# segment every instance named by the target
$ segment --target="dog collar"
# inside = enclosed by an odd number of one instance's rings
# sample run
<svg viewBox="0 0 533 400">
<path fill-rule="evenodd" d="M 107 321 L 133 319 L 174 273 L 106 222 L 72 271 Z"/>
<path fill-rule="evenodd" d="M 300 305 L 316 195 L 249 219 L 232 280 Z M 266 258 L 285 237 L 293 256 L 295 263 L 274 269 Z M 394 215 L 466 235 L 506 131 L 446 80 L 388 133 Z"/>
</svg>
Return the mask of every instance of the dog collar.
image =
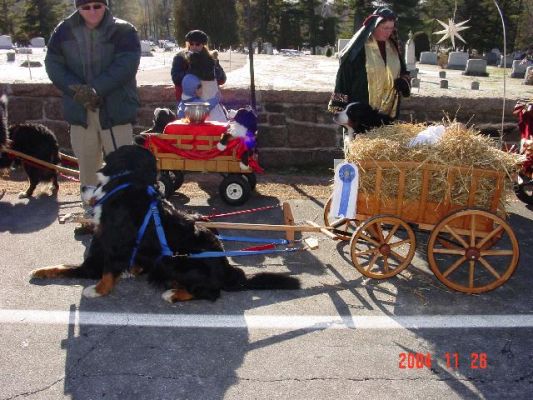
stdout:
<svg viewBox="0 0 533 400">
<path fill-rule="evenodd" d="M 106 200 L 117 192 L 131 186 L 131 183 L 125 183 L 116 187 L 112 190 L 104 195 L 101 199 L 98 200 L 94 203 L 93 208 L 97 206 L 102 205 Z"/>
</svg>

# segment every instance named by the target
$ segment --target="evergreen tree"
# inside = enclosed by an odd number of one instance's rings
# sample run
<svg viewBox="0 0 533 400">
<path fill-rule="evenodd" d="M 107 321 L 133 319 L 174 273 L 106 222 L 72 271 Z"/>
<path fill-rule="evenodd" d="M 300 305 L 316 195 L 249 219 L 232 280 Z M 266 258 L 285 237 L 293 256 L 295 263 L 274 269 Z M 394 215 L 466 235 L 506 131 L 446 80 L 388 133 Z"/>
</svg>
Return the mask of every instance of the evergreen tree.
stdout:
<svg viewBox="0 0 533 400">
<path fill-rule="evenodd" d="M 4 34 L 13 35 L 14 33 L 14 25 L 15 15 L 13 11 L 14 0 L 0 0 L 0 34 Z"/>
<path fill-rule="evenodd" d="M 237 31 L 237 18 L 236 5 L 234 0 L 177 0 L 175 3 L 175 16 L 176 32 L 179 42 L 183 43 L 185 34 L 189 31 L 195 29 L 199 29 L 205 31 L 208 35 L 210 39 L 210 46 L 214 48 L 225 47 L 238 42 Z"/>
<path fill-rule="evenodd" d="M 44 37 L 46 42 L 47 42 L 53 30 L 65 14 L 66 4 L 51 0 L 27 0 L 22 13 L 22 18 L 18 33 L 18 41 L 27 42 L 34 37 Z"/>
<path fill-rule="evenodd" d="M 481 52 L 497 47 L 501 49 L 503 45 L 503 31 L 500 16 L 492 0 L 425 0 L 422 6 L 423 18 L 426 23 L 428 35 L 443 28 L 435 22 L 436 17 L 447 24 L 449 18 L 454 18 L 455 9 L 455 22 L 460 22 L 470 19 L 467 25 L 471 28 L 461 33 L 467 43 L 465 47 L 471 49 L 476 49 Z M 512 51 L 517 38 L 521 29 L 528 30 L 528 26 L 531 26 L 531 18 L 527 19 L 525 24 L 520 23 L 522 15 L 527 14 L 526 7 L 532 4 L 532 0 L 497 0 L 504 15 L 504 20 L 506 25 L 508 50 Z M 437 37 L 432 35 L 433 42 L 438 41 Z M 529 43 L 532 38 L 529 34 Z"/>
<path fill-rule="evenodd" d="M 392 0 L 387 2 L 387 5 L 391 7 L 398 16 L 398 29 L 400 38 L 403 43 L 407 40 L 409 31 L 415 32 L 423 28 L 423 23 L 419 16 L 421 11 L 420 10 L 419 0 Z"/>
<path fill-rule="evenodd" d="M 520 0 L 521 6 L 520 8 L 521 10 L 517 16 L 517 23 L 516 36 L 514 46 L 514 48 L 519 49 L 526 49 L 533 45 L 533 25 L 531 21 L 533 21 L 533 0 Z"/>
<path fill-rule="evenodd" d="M 109 0 L 109 6 L 112 13 L 115 17 L 125 20 L 133 24 L 140 32 L 143 38 L 147 37 L 147 30 L 144 26 L 144 13 L 139 0 L 131 1 L 133 0 Z"/>
</svg>

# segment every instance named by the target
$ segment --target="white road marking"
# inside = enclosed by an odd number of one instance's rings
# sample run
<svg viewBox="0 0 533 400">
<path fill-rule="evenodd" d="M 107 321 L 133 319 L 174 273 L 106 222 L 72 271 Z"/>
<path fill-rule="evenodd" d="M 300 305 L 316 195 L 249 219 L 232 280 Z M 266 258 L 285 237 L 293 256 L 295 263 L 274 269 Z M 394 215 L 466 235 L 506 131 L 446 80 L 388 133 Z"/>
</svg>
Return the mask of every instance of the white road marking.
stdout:
<svg viewBox="0 0 533 400">
<path fill-rule="evenodd" d="M 0 323 L 19 324 L 78 325 L 129 326 L 160 327 L 191 328 L 267 329 L 298 329 L 313 330 L 336 329 L 438 329 L 461 328 L 533 328 L 533 314 L 495 315 L 431 315 L 409 316 L 324 316 L 318 315 L 312 316 L 290 315 L 207 315 L 185 314 L 150 314 L 62 311 L 0 309 Z"/>
</svg>

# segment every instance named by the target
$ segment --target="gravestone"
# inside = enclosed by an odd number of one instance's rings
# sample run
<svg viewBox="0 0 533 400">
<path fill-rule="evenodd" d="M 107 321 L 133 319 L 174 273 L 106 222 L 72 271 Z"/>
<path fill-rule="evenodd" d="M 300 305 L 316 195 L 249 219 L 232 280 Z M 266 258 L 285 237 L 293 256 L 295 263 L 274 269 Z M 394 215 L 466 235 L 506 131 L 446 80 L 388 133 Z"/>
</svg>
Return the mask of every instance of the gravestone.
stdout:
<svg viewBox="0 0 533 400">
<path fill-rule="evenodd" d="M 28 68 L 26 67 L 34 68 L 41 67 L 44 65 L 40 62 L 42 61 L 28 60 L 24 60 L 20 65 L 20 67 Z"/>
<path fill-rule="evenodd" d="M 407 71 L 411 71 L 415 69 L 416 67 L 415 42 L 414 44 L 414 42 L 412 33 L 410 30 L 409 34 L 409 38 L 405 46 L 405 59 L 406 67 Z"/>
<path fill-rule="evenodd" d="M 441 80 L 440 81 L 440 88 L 444 89 L 448 89 L 448 80 L 443 79 Z"/>
<path fill-rule="evenodd" d="M 315 46 L 315 55 L 325 55 L 326 49 L 326 47 L 322 46 Z M 264 46 L 263 47 L 262 54 L 266 54 Z"/>
<path fill-rule="evenodd" d="M 411 79 L 412 78 L 418 78 L 418 68 L 416 68 L 414 69 L 410 71 L 409 71 Z"/>
<path fill-rule="evenodd" d="M 8 51 L 6 54 L 7 58 L 7 62 L 13 62 L 15 61 L 15 57 L 16 53 L 13 51 Z"/>
<path fill-rule="evenodd" d="M 349 39 L 338 39 L 337 52 L 340 53 L 348 43 L 351 40 Z"/>
<path fill-rule="evenodd" d="M 437 64 L 437 53 L 433 52 L 421 52 L 420 55 L 420 64 L 438 65 Z"/>
<path fill-rule="evenodd" d="M 273 55 L 273 47 L 272 43 L 268 42 L 265 42 L 263 45 L 263 52 L 268 55 Z"/>
<path fill-rule="evenodd" d="M 525 75 L 524 84 L 527 85 L 533 85 L 533 65 L 528 67 L 527 67 Z"/>
<path fill-rule="evenodd" d="M 446 78 L 446 71 L 439 71 L 439 78 L 443 78 L 442 79 Z"/>
<path fill-rule="evenodd" d="M 32 48 L 23 47 L 21 48 L 17 48 L 16 51 L 17 53 L 22 54 L 33 54 L 33 52 Z"/>
<path fill-rule="evenodd" d="M 45 39 L 42 37 L 37 37 L 30 39 L 30 46 L 34 48 L 44 48 L 45 46 Z"/>
<path fill-rule="evenodd" d="M 146 56 L 150 57 L 154 55 L 152 53 L 151 50 L 151 46 L 150 42 L 145 40 L 141 40 L 141 56 L 147 57 Z"/>
<path fill-rule="evenodd" d="M 499 55 L 491 51 L 491 52 L 486 53 L 484 57 L 487 62 L 487 65 L 496 66 L 498 63 L 499 59 Z"/>
<path fill-rule="evenodd" d="M 489 75 L 486 71 L 487 64 L 486 60 L 478 59 L 471 59 L 467 61 L 466 69 L 463 73 L 463 75 L 472 76 L 483 76 L 485 77 Z"/>
<path fill-rule="evenodd" d="M 411 87 L 414 88 L 420 88 L 420 79 L 416 78 L 412 78 L 411 81 Z"/>
<path fill-rule="evenodd" d="M 455 52 L 450 52 L 448 58 L 447 69 L 459 70 L 464 71 L 467 64 L 468 58 L 468 53 L 464 52 L 457 52 L 453 51 Z"/>
<path fill-rule="evenodd" d="M 0 49 L 5 49 L 10 50 L 14 48 L 11 37 L 8 35 L 0 35 Z"/>
<path fill-rule="evenodd" d="M 505 59 L 505 64 L 504 62 L 504 58 L 502 54 L 500 57 L 500 60 L 498 66 L 501 67 L 511 67 L 513 62 L 513 58 L 511 55 L 507 55 Z"/>
<path fill-rule="evenodd" d="M 479 90 L 480 84 L 478 81 L 473 81 L 471 84 L 471 89 L 474 90 Z"/>
<path fill-rule="evenodd" d="M 174 49 L 175 45 L 174 43 L 168 40 L 165 40 L 163 44 L 163 48 L 165 52 L 172 51 Z"/>
<path fill-rule="evenodd" d="M 524 78 L 525 76 L 526 69 L 527 65 L 527 62 L 521 62 L 524 60 L 513 60 L 512 67 L 512 69 L 510 77 L 513 78 Z"/>
</svg>

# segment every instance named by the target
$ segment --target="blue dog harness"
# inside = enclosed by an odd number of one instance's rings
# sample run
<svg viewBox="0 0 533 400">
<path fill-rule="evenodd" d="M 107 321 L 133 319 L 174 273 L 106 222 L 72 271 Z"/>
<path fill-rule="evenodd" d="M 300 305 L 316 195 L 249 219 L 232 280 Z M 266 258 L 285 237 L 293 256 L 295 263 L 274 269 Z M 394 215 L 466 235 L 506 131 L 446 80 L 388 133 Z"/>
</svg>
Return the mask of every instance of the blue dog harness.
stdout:
<svg viewBox="0 0 533 400">
<path fill-rule="evenodd" d="M 299 249 L 293 248 L 262 250 L 245 250 L 223 251 L 206 251 L 198 253 L 174 255 L 168 244 L 162 223 L 158 207 L 159 201 L 159 194 L 153 186 L 147 186 L 147 193 L 152 199 L 142 224 L 138 231 L 134 248 L 130 258 L 129 267 L 132 267 L 140 246 L 142 239 L 151 220 L 153 220 L 156 232 L 161 248 L 160 258 L 165 256 L 174 257 L 172 256 L 192 258 L 207 258 L 230 257 L 250 255 L 258 255 L 287 252 L 298 251 Z M 285 245 L 290 242 L 285 239 L 263 239 L 246 237 L 218 235 L 219 240 L 261 243 L 269 243 L 279 245 Z M 125 183 L 116 187 L 96 202 L 94 206 L 101 205 L 113 195 L 119 191 L 131 186 L 131 183 Z"/>
<path fill-rule="evenodd" d="M 161 221 L 159 211 L 157 206 L 159 202 L 158 193 L 151 185 L 147 189 L 148 195 L 152 197 L 152 200 L 143 222 L 138 232 L 136 242 L 130 261 L 130 269 L 138 252 L 140 243 L 143 237 L 147 227 L 151 220 L 153 219 L 157 236 L 159 240 L 161 248 L 161 253 L 160 257 L 167 256 L 173 256 L 173 252 L 169 248 Z"/>
<path fill-rule="evenodd" d="M 149 208 L 145 216 L 142 224 L 137 234 L 136 242 L 130 260 L 129 267 L 131 268 L 138 251 L 142 239 L 151 220 L 153 219 L 155 225 L 156 231 L 161 247 L 161 256 L 172 256 L 173 254 L 168 245 L 162 224 L 158 208 L 159 199 L 158 193 L 153 186 L 147 186 L 147 194 L 153 199 L 150 203 Z M 93 208 L 101 205 L 116 193 L 131 186 L 131 183 L 125 183 L 116 187 L 106 194 L 93 205 Z M 117 177 L 126 175 L 129 173 L 122 173 L 113 177 Z"/>
</svg>

